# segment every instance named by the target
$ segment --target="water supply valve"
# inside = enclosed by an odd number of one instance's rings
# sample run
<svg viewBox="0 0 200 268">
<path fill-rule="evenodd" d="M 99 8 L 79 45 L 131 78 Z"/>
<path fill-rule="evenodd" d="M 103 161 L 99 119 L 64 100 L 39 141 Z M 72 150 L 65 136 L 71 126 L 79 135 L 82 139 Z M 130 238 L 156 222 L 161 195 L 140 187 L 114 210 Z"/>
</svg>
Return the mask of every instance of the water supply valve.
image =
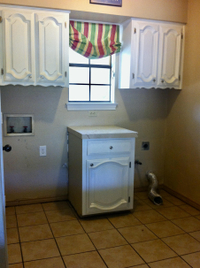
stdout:
<svg viewBox="0 0 200 268">
<path fill-rule="evenodd" d="M 140 160 L 135 160 L 135 165 L 142 165 L 142 162 L 138 161 Z"/>
</svg>

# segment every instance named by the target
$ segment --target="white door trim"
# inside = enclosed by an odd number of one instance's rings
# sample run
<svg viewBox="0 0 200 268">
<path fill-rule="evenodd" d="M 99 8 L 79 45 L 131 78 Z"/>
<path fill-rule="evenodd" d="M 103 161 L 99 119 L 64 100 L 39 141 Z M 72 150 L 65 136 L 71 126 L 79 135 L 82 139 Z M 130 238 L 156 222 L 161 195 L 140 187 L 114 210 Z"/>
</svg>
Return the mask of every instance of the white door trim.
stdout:
<svg viewBox="0 0 200 268">
<path fill-rule="evenodd" d="M 1 268 L 8 268 L 8 264 L 7 245 L 6 224 L 5 205 L 5 196 L 4 177 L 3 161 L 2 138 L 2 122 L 1 103 L 1 87 L 0 90 L 0 252 Z"/>
</svg>

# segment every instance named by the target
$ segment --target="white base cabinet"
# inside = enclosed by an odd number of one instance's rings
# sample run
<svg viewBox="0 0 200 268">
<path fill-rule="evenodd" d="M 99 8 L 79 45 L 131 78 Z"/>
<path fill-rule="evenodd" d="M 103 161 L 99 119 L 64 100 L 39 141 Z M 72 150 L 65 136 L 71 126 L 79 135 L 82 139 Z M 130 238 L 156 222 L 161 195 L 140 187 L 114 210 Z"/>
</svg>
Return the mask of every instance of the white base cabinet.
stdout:
<svg viewBox="0 0 200 268">
<path fill-rule="evenodd" d="M 159 22 L 147 20 L 137 20 L 133 19 L 123 23 L 123 47 L 120 54 L 119 77 L 119 88 L 170 88 L 181 89 L 182 85 L 183 58 L 184 42 L 184 36 L 185 32 L 183 24 L 164 22 Z"/>
<path fill-rule="evenodd" d="M 28 86 L 29 85 L 54 86 L 68 87 L 68 46 L 69 34 L 68 30 L 69 24 L 69 12 L 38 9 L 20 8 L 14 8 L 6 6 L 0 6 L 0 55 L 1 53 L 0 60 L 0 85 L 9 85 L 7 84 Z"/>
<path fill-rule="evenodd" d="M 126 134 L 124 129 L 115 127 L 99 127 L 96 129 L 93 127 L 88 127 L 88 130 L 84 127 L 76 127 L 74 128 L 68 128 L 69 136 L 69 200 L 76 210 L 79 215 L 81 216 L 133 209 L 134 175 L 134 168 L 135 138 L 138 133 L 128 130 Z M 111 129 L 115 129 L 115 133 L 123 130 L 124 132 L 119 135 L 115 134 L 109 134 Z M 86 134 L 87 130 L 89 135 L 83 137 L 83 128 Z M 107 133 L 102 134 L 102 129 L 107 129 Z M 91 132 L 96 134 L 91 137 Z"/>
</svg>

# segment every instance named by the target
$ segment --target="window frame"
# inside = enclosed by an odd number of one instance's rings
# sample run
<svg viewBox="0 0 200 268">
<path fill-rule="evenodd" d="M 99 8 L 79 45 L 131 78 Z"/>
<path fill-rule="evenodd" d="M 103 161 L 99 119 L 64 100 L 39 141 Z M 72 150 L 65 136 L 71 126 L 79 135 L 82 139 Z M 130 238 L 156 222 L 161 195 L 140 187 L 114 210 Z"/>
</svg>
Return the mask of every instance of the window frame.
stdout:
<svg viewBox="0 0 200 268">
<path fill-rule="evenodd" d="M 110 85 L 110 101 L 69 101 L 69 99 L 66 105 L 68 110 L 116 110 L 117 104 L 115 101 L 115 70 L 116 54 L 111 55 L 112 58 L 111 62 L 111 66 Z M 68 96 L 69 94 L 69 88 L 68 90 Z"/>
<path fill-rule="evenodd" d="M 116 102 L 115 101 L 115 88 L 116 88 L 115 83 L 115 79 L 116 59 L 116 54 L 114 54 L 110 56 L 111 58 L 111 69 L 110 74 L 111 72 L 110 79 L 110 101 L 69 101 L 69 87 L 68 90 L 68 101 L 66 104 L 67 111 L 68 110 L 88 110 L 86 111 L 93 110 L 116 110 L 117 106 L 118 106 Z M 88 22 L 97 23 L 101 23 L 112 24 L 105 22 L 87 21 Z M 100 65 L 97 66 L 100 67 Z"/>
<path fill-rule="evenodd" d="M 106 101 L 101 100 L 97 101 L 93 100 L 91 100 L 92 96 L 92 86 L 108 86 L 109 88 L 109 100 L 107 101 L 106 102 L 111 102 L 111 88 L 112 70 L 112 56 L 108 56 L 109 58 L 109 64 L 95 64 L 91 63 L 91 59 L 88 59 L 88 64 L 78 63 L 69 63 L 69 67 L 73 67 L 88 68 L 89 73 L 88 71 L 89 76 L 88 83 L 69 83 L 69 85 L 77 86 L 80 85 L 85 85 L 89 86 L 89 101 L 83 101 L 75 100 L 74 102 L 93 102 L 91 103 L 98 102 L 104 102 Z M 94 68 L 105 69 L 109 70 L 109 84 L 104 84 L 92 83 L 92 69 Z M 69 99 L 69 95 L 71 94 L 68 94 L 68 102 L 73 102 L 71 101 Z"/>
</svg>

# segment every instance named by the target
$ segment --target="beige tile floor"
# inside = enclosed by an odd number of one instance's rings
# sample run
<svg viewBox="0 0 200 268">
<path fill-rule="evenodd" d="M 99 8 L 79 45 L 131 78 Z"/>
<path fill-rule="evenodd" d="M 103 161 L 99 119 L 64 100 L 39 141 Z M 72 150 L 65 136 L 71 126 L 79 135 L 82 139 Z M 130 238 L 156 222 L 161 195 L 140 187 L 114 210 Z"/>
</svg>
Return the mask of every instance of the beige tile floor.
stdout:
<svg viewBox="0 0 200 268">
<path fill-rule="evenodd" d="M 160 191 L 165 203 L 161 206 L 155 206 L 147 197 L 147 192 L 135 193 L 134 211 L 104 215 L 85 218 L 79 218 L 73 209 L 67 201 L 37 204 L 22 206 L 10 207 L 6 208 L 7 220 L 7 235 L 9 262 L 9 268 L 123 268 L 145 268 L 149 267 L 154 268 L 163 268 L 168 267 L 173 268 L 200 267 L 200 211 L 192 207 L 162 190 Z"/>
</svg>

